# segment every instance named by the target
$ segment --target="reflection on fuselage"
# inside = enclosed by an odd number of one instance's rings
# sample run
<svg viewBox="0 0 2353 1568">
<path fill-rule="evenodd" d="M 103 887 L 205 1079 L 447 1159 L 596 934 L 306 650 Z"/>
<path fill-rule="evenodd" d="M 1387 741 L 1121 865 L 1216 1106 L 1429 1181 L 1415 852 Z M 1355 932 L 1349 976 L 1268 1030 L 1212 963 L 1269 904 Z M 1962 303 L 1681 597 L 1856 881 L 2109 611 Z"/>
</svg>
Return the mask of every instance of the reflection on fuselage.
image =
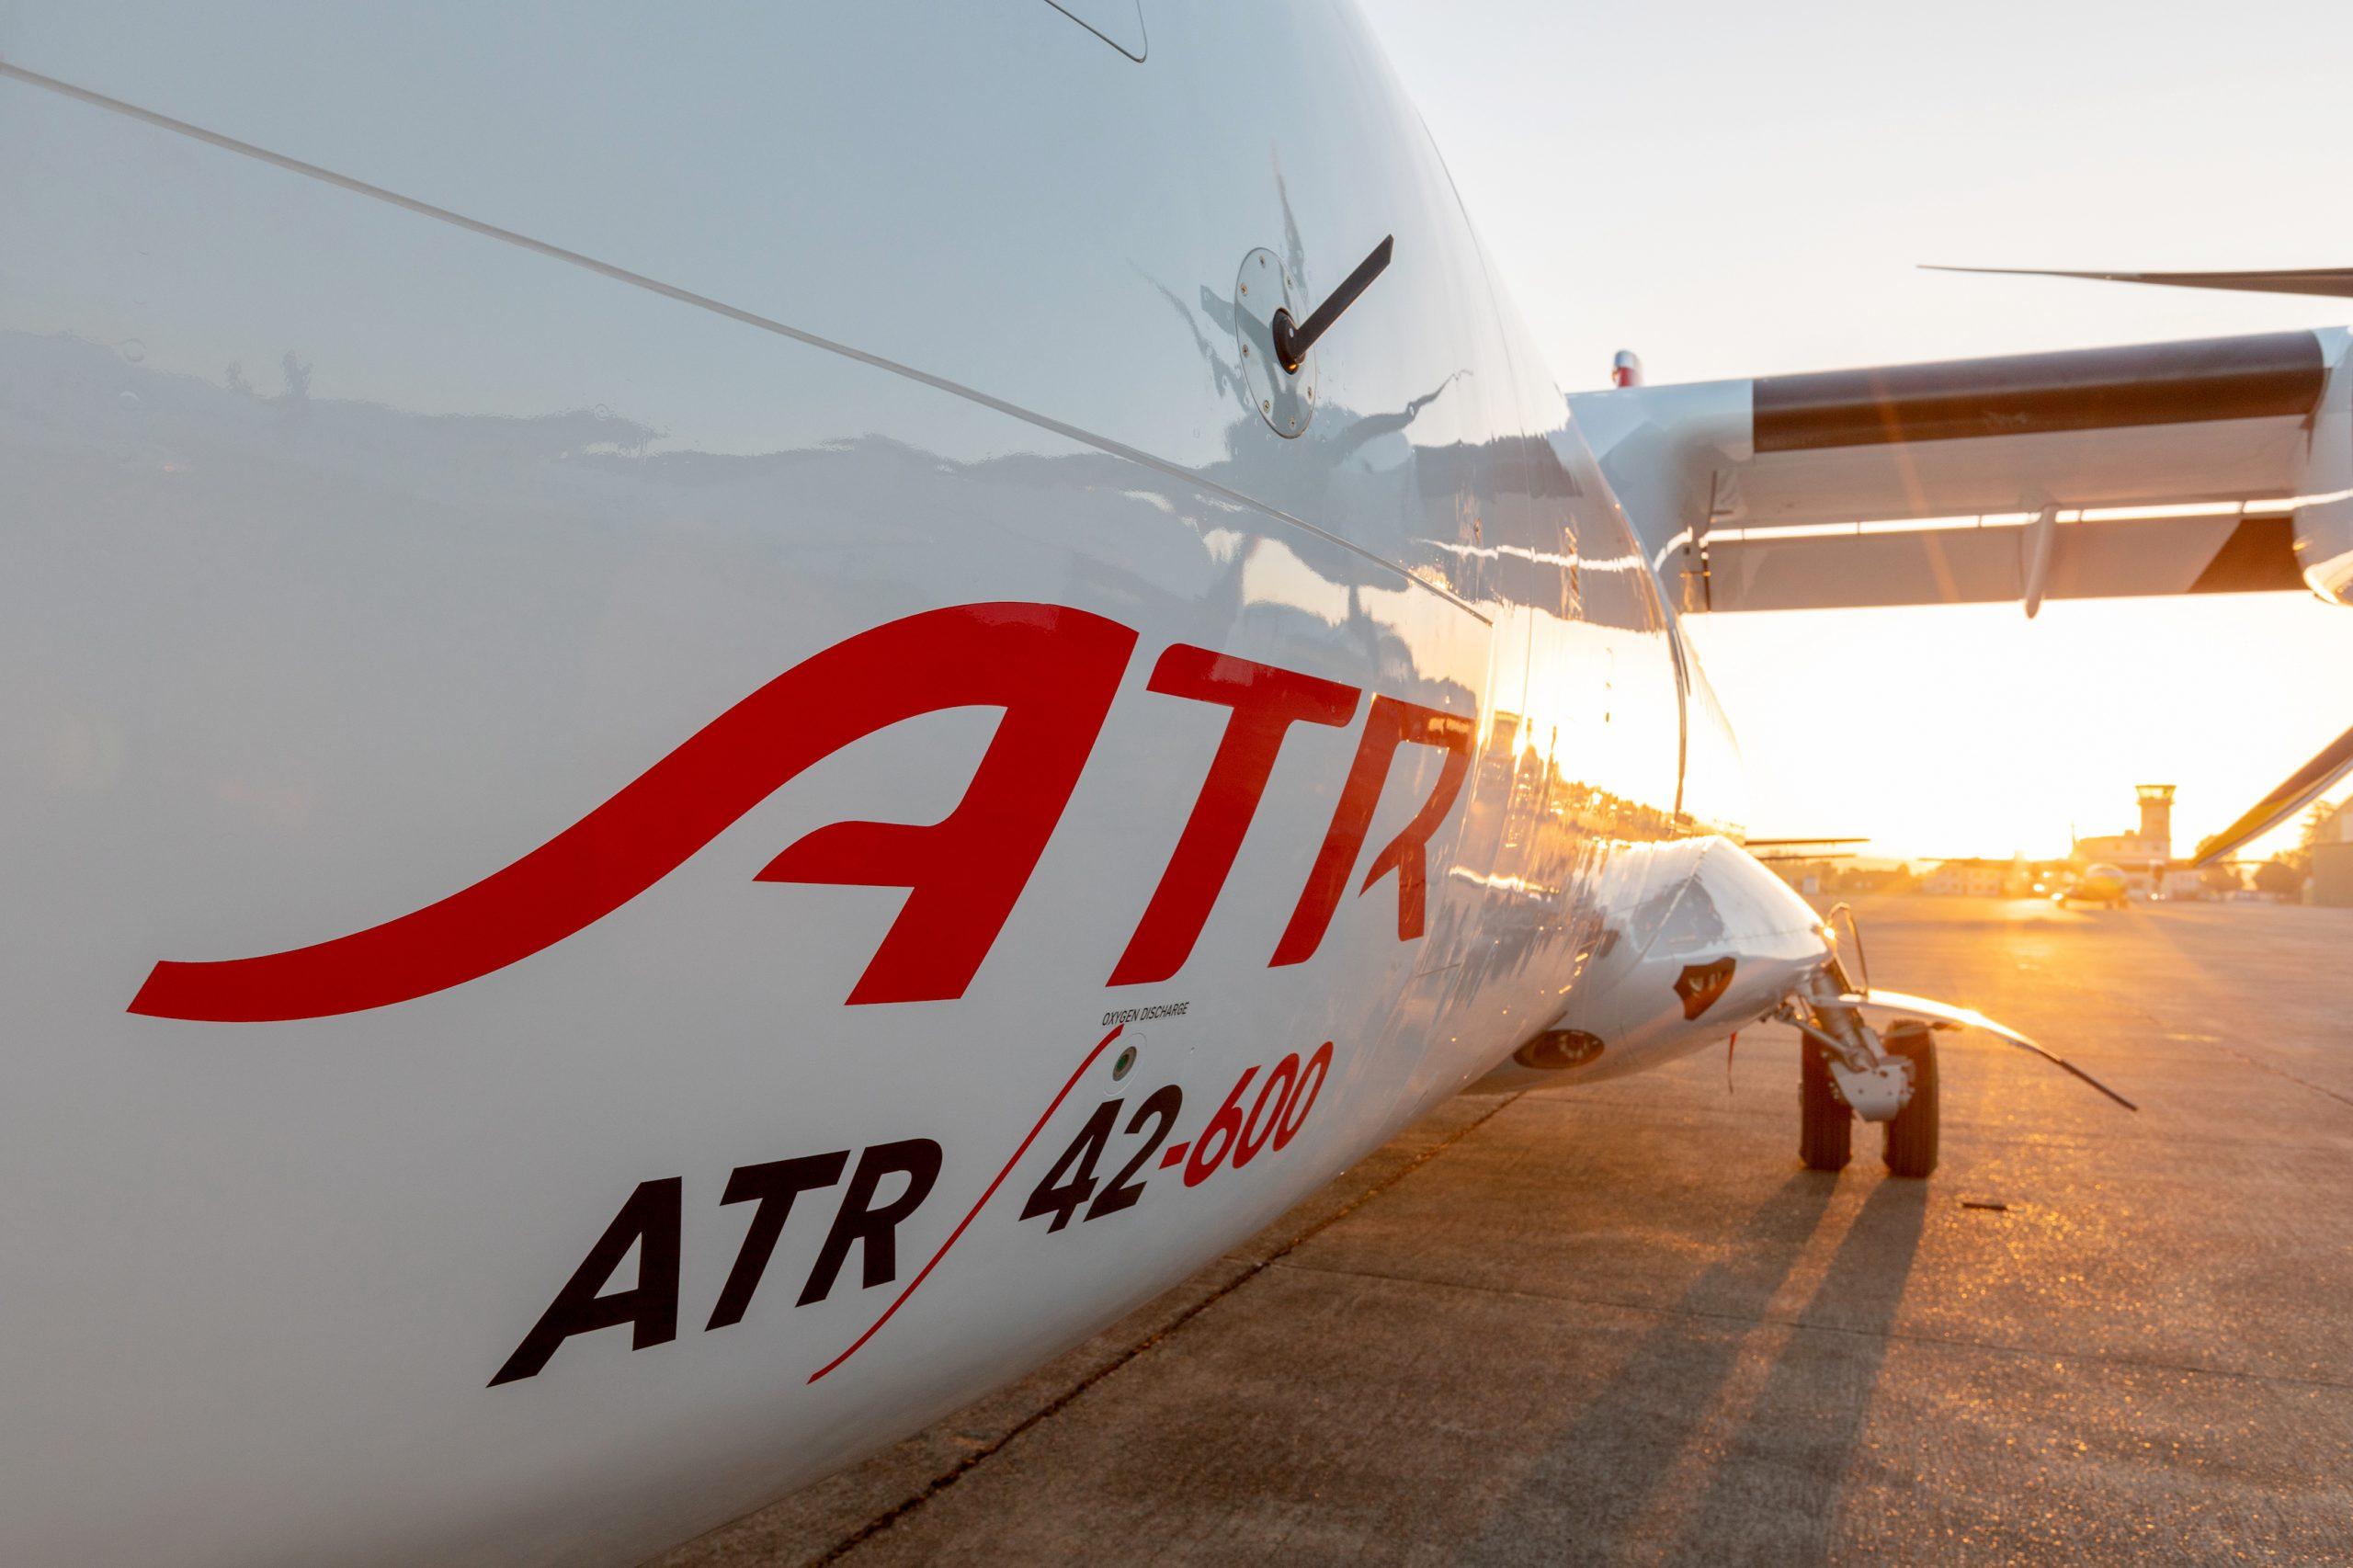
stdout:
<svg viewBox="0 0 2353 1568">
<path fill-rule="evenodd" d="M 474 505 L 535 469 L 606 496 L 574 508 L 582 526 L 662 495 L 720 517 L 836 508 L 852 525 L 833 548 L 883 557 L 924 535 L 926 494 L 995 499 L 959 505 L 962 526 L 1021 532 L 1020 495 L 1090 494 L 1107 527 L 1165 540 L 1173 525 L 1190 548 L 1154 553 L 1144 574 L 1100 583 L 1118 597 L 1169 595 L 1231 606 L 1233 617 L 1305 664 L 1329 659 L 1335 643 L 1419 703 L 1478 714 L 1478 757 L 1454 842 L 1433 950 L 1467 949 L 1444 987 L 1457 1002 L 1542 953 L 1571 955 L 1547 989 L 1564 994 L 1600 936 L 1606 910 L 1639 907 L 1645 884 L 1643 846 L 1726 825 L 1677 809 L 1685 777 L 1685 716 L 1662 598 L 1595 474 L 1573 475 L 1551 440 L 1510 433 L 1485 443 L 1411 444 L 1415 418 L 1457 385 L 1459 371 L 1388 415 L 1325 407 L 1302 445 L 1331 448 L 1335 492 L 1409 526 L 1390 541 L 1406 560 L 1295 548 L 1295 536 L 1211 506 L 1181 482 L 1097 451 L 957 459 L 877 436 L 761 454 L 700 450 L 609 409 L 513 416 L 416 415 L 365 402 L 316 397 L 290 370 L 282 393 L 260 394 L 234 369 L 223 383 L 125 362 L 109 348 L 64 336 L 3 334 L 0 353 L 118 424 L 133 406 L 139 440 L 112 464 L 115 481 L 186 489 L 172 454 L 246 443 L 263 468 L 366 463 L 369 452 L 431 446 L 436 468 Z M 1463 497 L 1464 537 L 1438 540 L 1416 527 L 1445 496 Z M 1481 642 L 1431 633 L 1466 608 L 1489 624 Z M 820 542 L 800 556 L 804 571 L 861 570 Z M 1249 464 L 1235 460 L 1203 476 L 1240 491 L 1251 483 Z M 1696 728 L 1722 722 L 1702 685 Z M 186 504 L 185 496 L 158 495 L 159 513 Z M 1406 579 L 1422 575 L 1456 607 Z"/>
<path fill-rule="evenodd" d="M 0 1186 L 21 1194 L 0 1306 L 18 1460 L 0 1473 L 0 1542 L 28 1560 L 280 1559 L 362 1538 L 389 1558 L 642 1556 L 981 1394 L 1216 1255 L 1497 1062 L 1669 918 L 1688 850 L 1728 797 L 1701 784 L 1703 682 L 1678 679 L 1671 619 L 1488 268 L 1426 133 L 1344 7 L 1158 6 L 1143 66 L 1037 7 L 753 9 L 722 30 L 654 26 L 626 6 L 551 29 L 484 29 L 476 7 L 404 7 L 396 49 L 346 15 L 289 9 L 253 51 L 211 49 L 193 11 L 107 23 L 38 6 L 11 33 L 9 59 L 405 196 L 407 206 L 11 80 L 0 189 L 12 243 L 0 307 L 1 729 L 36 766 L 3 770 L 11 1093 L 0 1100 Z M 759 881 L 778 851 L 844 824 L 937 824 L 957 811 L 1004 718 L 977 704 L 861 732 L 737 816 L 642 894 L 512 965 L 434 993 L 330 1017 L 210 1023 L 125 1010 L 157 963 L 273 954 L 426 908 L 530 854 L 783 673 L 876 628 L 966 603 L 1060 606 L 1133 631 L 1137 648 L 1031 874 L 960 998 L 844 1005 L 910 897 L 904 885 Z M 1145 1196 L 1101 1222 L 1023 1223 L 1019 1199 L 1101 1101 L 1181 1089 L 1189 1140 L 1240 1079 L 1329 1043 L 1329 1079 L 1292 1147 L 1199 1188 L 1144 1167 Z M 801 1304 L 772 1290 L 711 1329 L 749 1205 L 724 1202 L 739 1169 L 928 1141 L 934 1195 L 904 1216 L 896 1256 Z M 1347 722 L 1293 724 L 1192 943 L 1155 946 L 1114 986 L 1220 753 L 1228 711 L 1148 683 L 1176 647 L 1293 672 L 1362 694 Z M 537 1375 L 486 1389 L 631 1192 L 673 1193 L 684 1224 L 675 1335 L 570 1335 Z M 1228 290 L 1245 253 L 1276 251 L 1312 300 L 1387 233 L 1397 260 L 1323 344 L 1310 427 L 1284 441 L 1246 404 Z M 1322 854 L 1382 701 L 1427 710 L 1475 751 L 1428 851 L 1422 903 L 1372 862 L 1443 782 L 1449 746 L 1398 744 L 1355 865 Z M 989 1209 L 973 1209 L 1119 1013 L 1136 1071 L 1076 1092 Z M 968 1213 L 958 1250 L 860 1357 L 807 1388 Z M 826 1217 L 801 1213 L 776 1238 L 778 1278 L 813 1263 Z M 1328 921 L 1310 958 L 1272 963 L 1312 881 Z M 622 270 L 600 272 L 430 216 L 430 202 Z M 272 1506 L 187 1511 L 190 1475 Z"/>
</svg>

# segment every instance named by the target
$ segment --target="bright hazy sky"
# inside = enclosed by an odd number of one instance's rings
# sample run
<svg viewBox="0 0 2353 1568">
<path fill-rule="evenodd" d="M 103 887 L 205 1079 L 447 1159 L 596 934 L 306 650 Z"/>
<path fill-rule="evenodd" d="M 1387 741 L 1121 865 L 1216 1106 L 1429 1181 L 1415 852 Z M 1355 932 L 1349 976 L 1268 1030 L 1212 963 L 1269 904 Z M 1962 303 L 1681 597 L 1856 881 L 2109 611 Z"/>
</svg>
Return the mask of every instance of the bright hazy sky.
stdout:
<svg viewBox="0 0 2353 1568">
<path fill-rule="evenodd" d="M 2353 265 L 2344 135 L 2353 7 L 2340 0 L 2207 3 L 1980 0 L 1965 7 L 1811 4 L 1578 4 L 1552 0 L 1361 0 L 1412 91 L 1513 294 L 1565 389 L 1600 385 L 1616 348 L 1637 349 L 1654 382 L 2347 324 L 2353 301 L 1919 273 L 1919 262 L 2123 269 Z M 2031 624 L 2015 605 L 1696 619 L 1692 632 L 1748 755 L 1756 835 L 1871 834 L 1873 854 L 2063 854 L 2071 821 L 2087 835 L 2133 827 L 2135 781 L 2177 782 L 2177 851 L 2223 824 L 2353 722 L 2353 611 L 2285 595 L 2052 604 Z"/>
</svg>

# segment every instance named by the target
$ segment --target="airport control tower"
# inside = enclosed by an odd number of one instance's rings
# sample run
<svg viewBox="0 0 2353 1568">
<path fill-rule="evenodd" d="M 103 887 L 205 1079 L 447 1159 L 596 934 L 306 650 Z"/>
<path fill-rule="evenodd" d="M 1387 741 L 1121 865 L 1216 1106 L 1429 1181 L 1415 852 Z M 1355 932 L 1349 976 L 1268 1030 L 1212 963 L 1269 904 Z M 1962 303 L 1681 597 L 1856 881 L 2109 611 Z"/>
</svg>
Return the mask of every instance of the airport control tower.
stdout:
<svg viewBox="0 0 2353 1568">
<path fill-rule="evenodd" d="M 2140 784 L 2135 786 L 2141 814 L 2140 838 L 2146 842 L 2154 858 L 2170 860 L 2171 857 L 2170 811 L 2177 787 L 2171 784 Z"/>
<path fill-rule="evenodd" d="M 2171 809 L 2177 787 L 2171 784 L 2142 784 L 2134 787 L 2140 808 L 2139 831 L 2132 833 L 2076 839 L 2071 858 L 2077 866 L 2108 865 L 2121 870 L 2129 886 L 2146 895 L 2162 892 L 2172 862 Z"/>
</svg>

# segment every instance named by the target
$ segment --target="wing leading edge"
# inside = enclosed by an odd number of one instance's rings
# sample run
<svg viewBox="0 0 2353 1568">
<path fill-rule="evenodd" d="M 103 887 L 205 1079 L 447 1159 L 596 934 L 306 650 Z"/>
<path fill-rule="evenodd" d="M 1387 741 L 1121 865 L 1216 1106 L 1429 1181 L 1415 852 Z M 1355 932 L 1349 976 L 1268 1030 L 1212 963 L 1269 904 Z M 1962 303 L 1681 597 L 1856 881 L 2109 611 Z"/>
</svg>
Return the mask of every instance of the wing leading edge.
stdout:
<svg viewBox="0 0 2353 1568">
<path fill-rule="evenodd" d="M 2222 290 L 2353 298 L 2353 267 L 2215 271 L 2093 271 L 2033 268 L 1948 267 L 1931 266 L 1925 270 L 1985 275 L 2058 278 Z"/>
</svg>

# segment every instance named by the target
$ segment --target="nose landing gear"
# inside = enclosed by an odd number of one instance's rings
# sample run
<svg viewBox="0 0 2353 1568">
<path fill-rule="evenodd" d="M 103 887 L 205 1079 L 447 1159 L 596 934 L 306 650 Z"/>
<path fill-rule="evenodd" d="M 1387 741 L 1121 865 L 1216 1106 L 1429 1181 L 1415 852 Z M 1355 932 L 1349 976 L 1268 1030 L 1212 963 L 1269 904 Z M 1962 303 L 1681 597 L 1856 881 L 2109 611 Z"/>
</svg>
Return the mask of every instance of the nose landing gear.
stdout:
<svg viewBox="0 0 2353 1568">
<path fill-rule="evenodd" d="M 1882 1121 L 1882 1159 L 1892 1176 L 1922 1179 L 1933 1174 L 1938 1160 L 1939 1116 L 1935 1035 L 1927 1024 L 1904 1019 L 1893 1025 L 1881 1039 L 1881 1048 L 1889 1061 L 1902 1064 L 1910 1083 L 1898 1108 Z M 1808 1040 L 1801 1058 L 1801 1159 L 1809 1170 L 1841 1171 L 1851 1162 L 1854 1111 L 1842 1094 L 1824 1049 Z"/>
<path fill-rule="evenodd" d="M 1939 1164 L 1940 1101 L 1935 1031 L 1945 1028 L 1976 1028 L 2057 1066 L 2131 1111 L 2138 1107 L 2086 1072 L 2016 1031 L 1971 1010 L 1885 990 L 1848 991 L 1834 960 L 1808 987 L 1790 995 L 1774 1017 L 1796 1028 L 1802 1036 L 1801 1074 L 1801 1157 L 1809 1169 L 1838 1172 L 1851 1161 L 1852 1120 L 1857 1117 L 1883 1124 L 1882 1159 L 1892 1176 L 1909 1178 L 1928 1177 Z M 1871 1028 L 1860 1016 L 1864 1006 L 1899 1014 L 1881 1032 Z"/>
<path fill-rule="evenodd" d="M 1923 1178 L 1935 1168 L 1938 1129 L 1933 1036 L 1926 1026 L 1904 1019 L 1882 1035 L 1865 1023 L 1835 963 L 1806 991 L 1790 998 L 1780 1015 L 1805 1036 L 1801 1062 L 1801 1157 L 1809 1169 L 1838 1171 L 1851 1160 L 1852 1123 L 1856 1116 L 1884 1126 L 1883 1158 L 1893 1175 Z"/>
<path fill-rule="evenodd" d="M 1898 1108 L 1882 1121 L 1882 1158 L 1892 1176 L 1922 1179 L 1933 1174 L 1938 1159 L 1939 1117 L 1935 1037 L 1927 1024 L 1904 1019 L 1891 1026 L 1879 1042 L 1886 1059 L 1903 1066 L 1910 1083 Z M 1801 1059 L 1801 1159 L 1809 1170 L 1837 1172 L 1851 1163 L 1854 1112 L 1841 1092 L 1825 1050 L 1808 1039 Z"/>
</svg>

